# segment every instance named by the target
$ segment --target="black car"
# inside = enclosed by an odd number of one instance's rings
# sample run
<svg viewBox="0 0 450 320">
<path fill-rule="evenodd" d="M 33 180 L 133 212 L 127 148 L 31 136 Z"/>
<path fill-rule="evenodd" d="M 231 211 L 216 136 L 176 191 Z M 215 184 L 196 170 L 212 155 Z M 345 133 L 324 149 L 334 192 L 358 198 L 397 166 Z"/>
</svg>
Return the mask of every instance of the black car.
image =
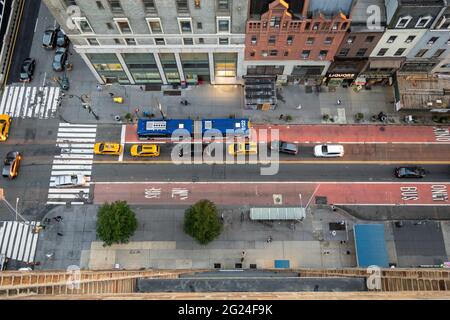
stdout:
<svg viewBox="0 0 450 320">
<path fill-rule="evenodd" d="M 19 151 L 12 151 L 8 153 L 4 162 L 4 166 L 2 172 L 2 176 L 10 178 L 8 179 L 13 179 L 17 177 L 20 165 L 20 162 L 22 157 Z"/>
<path fill-rule="evenodd" d="M 31 58 L 28 58 L 24 60 L 21 67 L 20 76 L 20 81 L 24 82 L 28 82 L 32 80 L 32 77 L 34 73 L 35 67 L 35 60 Z"/>
<path fill-rule="evenodd" d="M 411 167 L 399 167 L 395 169 L 395 176 L 398 178 L 422 178 L 424 177 L 426 172 L 425 171 L 422 167 L 413 166 Z"/>
<path fill-rule="evenodd" d="M 61 47 L 65 48 L 67 47 L 69 43 L 69 39 L 68 38 L 64 32 L 63 30 L 59 29 L 57 30 L 56 41 L 56 45 L 57 47 Z"/>
<path fill-rule="evenodd" d="M 56 45 L 56 39 L 57 31 L 54 29 L 49 29 L 44 32 L 44 34 L 42 44 L 43 47 L 47 49 L 54 49 Z"/>
<path fill-rule="evenodd" d="M 198 154 L 198 155 L 202 156 L 204 149 L 208 146 L 202 144 L 201 148 L 198 147 L 199 146 L 195 144 L 191 144 L 190 149 L 190 155 L 193 156 Z M 179 157 L 183 157 L 186 150 L 184 149 L 190 148 L 185 144 L 181 144 L 177 147 L 179 148 L 178 153 Z M 197 147 L 198 148 L 200 149 L 198 151 Z"/>
<path fill-rule="evenodd" d="M 65 48 L 58 48 L 55 53 L 55 55 L 53 63 L 53 70 L 56 71 L 62 71 L 64 70 L 67 59 L 67 49 Z"/>
</svg>

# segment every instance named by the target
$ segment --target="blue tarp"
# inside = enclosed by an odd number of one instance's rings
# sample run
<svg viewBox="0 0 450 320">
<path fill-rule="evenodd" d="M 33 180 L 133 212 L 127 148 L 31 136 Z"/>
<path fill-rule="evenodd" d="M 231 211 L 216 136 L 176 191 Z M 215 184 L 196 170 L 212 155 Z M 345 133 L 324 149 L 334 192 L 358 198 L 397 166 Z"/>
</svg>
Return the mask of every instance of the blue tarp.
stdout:
<svg viewBox="0 0 450 320">
<path fill-rule="evenodd" d="M 354 227 L 355 242 L 357 262 L 359 267 L 367 267 L 373 265 L 381 267 L 388 267 L 388 258 L 385 239 L 384 228 L 384 224 L 356 224 Z"/>
<path fill-rule="evenodd" d="M 290 261 L 288 260 L 274 260 L 274 267 L 277 268 L 289 268 L 290 264 Z"/>
</svg>

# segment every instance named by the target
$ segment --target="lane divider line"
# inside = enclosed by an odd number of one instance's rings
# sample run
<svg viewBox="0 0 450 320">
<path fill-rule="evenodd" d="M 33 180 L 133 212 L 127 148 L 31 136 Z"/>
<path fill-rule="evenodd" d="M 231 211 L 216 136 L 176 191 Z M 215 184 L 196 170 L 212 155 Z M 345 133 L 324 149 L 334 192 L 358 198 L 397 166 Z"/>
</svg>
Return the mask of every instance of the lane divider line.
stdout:
<svg viewBox="0 0 450 320">
<path fill-rule="evenodd" d="M 124 147 L 125 149 L 125 141 L 126 129 L 126 125 L 122 125 L 121 132 L 121 145 L 122 151 L 120 155 L 119 156 L 118 161 L 121 162 L 123 161 L 124 154 L 125 152 Z"/>
</svg>

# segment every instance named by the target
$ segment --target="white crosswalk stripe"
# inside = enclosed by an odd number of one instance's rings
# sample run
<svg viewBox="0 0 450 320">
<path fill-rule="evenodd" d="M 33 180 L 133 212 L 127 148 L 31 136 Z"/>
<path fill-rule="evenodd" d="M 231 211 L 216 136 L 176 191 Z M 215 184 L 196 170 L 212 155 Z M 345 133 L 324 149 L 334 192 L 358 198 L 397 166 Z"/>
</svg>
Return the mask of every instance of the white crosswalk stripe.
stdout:
<svg viewBox="0 0 450 320">
<path fill-rule="evenodd" d="M 97 129 L 96 125 L 81 125 L 76 124 L 60 123 L 57 135 L 56 146 L 60 148 L 60 153 L 54 157 L 49 186 L 48 199 L 47 204 L 60 205 L 65 205 L 68 201 L 73 205 L 82 205 L 89 199 L 90 189 L 90 182 L 94 155 L 93 150 Z M 71 188 L 62 188 L 55 185 L 56 176 L 77 175 L 85 175 L 87 183 L 84 185 Z"/>
<path fill-rule="evenodd" d="M 28 263 L 34 262 L 34 260 L 36 249 L 39 233 L 33 233 L 34 226 L 39 226 L 41 222 L 0 221 L 0 253 L 6 256 L 7 258 Z"/>
<path fill-rule="evenodd" d="M 54 118 L 56 115 L 56 111 L 59 104 L 60 92 L 60 87 L 36 87 L 14 86 L 6 86 L 1 99 L 0 110 L 0 114 L 7 114 L 15 118 L 36 118 L 45 119 Z"/>
</svg>

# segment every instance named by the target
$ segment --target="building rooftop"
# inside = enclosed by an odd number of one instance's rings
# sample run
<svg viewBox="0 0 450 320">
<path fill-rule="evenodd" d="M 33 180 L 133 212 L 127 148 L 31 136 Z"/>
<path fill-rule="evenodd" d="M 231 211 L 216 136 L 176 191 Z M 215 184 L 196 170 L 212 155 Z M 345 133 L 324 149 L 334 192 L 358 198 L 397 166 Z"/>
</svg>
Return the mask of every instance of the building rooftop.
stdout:
<svg viewBox="0 0 450 320">
<path fill-rule="evenodd" d="M 341 12 L 345 14 L 348 18 L 350 15 L 351 9 L 354 2 L 353 0 L 314 0 L 309 3 L 308 16 L 313 15 L 313 16 L 319 13 L 321 13 L 328 17 L 332 17 Z"/>
<path fill-rule="evenodd" d="M 450 79 L 435 77 L 424 75 L 422 76 L 398 75 L 397 82 L 400 96 L 401 108 L 404 109 L 418 110 L 447 109 L 450 107 Z"/>
<path fill-rule="evenodd" d="M 398 0 L 399 4 L 399 5 L 404 6 L 444 6 L 444 0 Z"/>
</svg>

